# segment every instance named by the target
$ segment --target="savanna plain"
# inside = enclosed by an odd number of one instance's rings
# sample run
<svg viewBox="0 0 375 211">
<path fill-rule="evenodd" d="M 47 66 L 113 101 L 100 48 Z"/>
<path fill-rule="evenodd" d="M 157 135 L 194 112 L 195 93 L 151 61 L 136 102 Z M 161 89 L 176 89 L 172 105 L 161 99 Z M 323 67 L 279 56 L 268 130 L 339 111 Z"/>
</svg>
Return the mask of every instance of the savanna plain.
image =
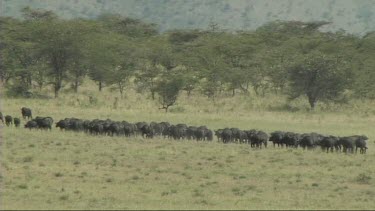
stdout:
<svg viewBox="0 0 375 211">
<path fill-rule="evenodd" d="M 31 107 L 34 116 L 51 116 L 55 122 L 66 117 L 73 117 L 85 119 L 108 119 L 135 122 L 167 121 L 173 124 L 182 123 L 196 126 L 205 125 L 212 130 L 228 127 L 237 127 L 241 129 L 257 129 L 269 132 L 277 130 L 297 132 L 313 132 L 341 136 L 363 134 L 369 137 L 367 154 L 326 153 L 318 148 L 314 150 L 304 150 L 300 148 L 278 148 L 269 143 L 267 148 L 255 149 L 246 144 L 227 144 L 219 143 L 216 138 L 212 142 L 183 140 L 178 141 L 161 138 L 145 139 L 140 136 L 133 138 L 102 136 L 93 136 L 82 133 L 64 132 L 55 127 L 50 131 L 31 130 L 20 128 L 1 126 L 1 178 L 1 209 L 220 209 L 375 209 L 375 129 L 375 102 L 355 100 L 344 105 L 320 104 L 314 112 L 307 111 L 308 106 L 303 99 L 295 101 L 287 106 L 283 99 L 275 96 L 262 97 L 238 95 L 233 97 L 225 96 L 212 100 L 196 95 L 188 96 L 182 92 L 177 104 L 167 113 L 159 109 L 157 100 L 153 101 L 145 95 L 130 91 L 114 105 L 116 95 L 109 90 L 99 92 L 90 87 L 85 87 L 77 94 L 66 91 L 57 99 L 31 99 L 1 98 L 2 110 L 3 114 L 21 118 L 21 107 Z M 93 96 L 94 101 L 90 101 L 88 96 Z"/>
</svg>

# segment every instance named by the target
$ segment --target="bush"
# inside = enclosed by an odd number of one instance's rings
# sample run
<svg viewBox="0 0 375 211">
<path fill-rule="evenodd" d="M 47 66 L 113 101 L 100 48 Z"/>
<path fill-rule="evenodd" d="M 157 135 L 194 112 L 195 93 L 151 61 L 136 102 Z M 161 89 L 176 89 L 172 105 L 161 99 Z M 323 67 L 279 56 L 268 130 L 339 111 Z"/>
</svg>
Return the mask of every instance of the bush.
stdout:
<svg viewBox="0 0 375 211">
<path fill-rule="evenodd" d="M 369 184 L 372 178 L 372 177 L 364 173 L 359 174 L 356 178 L 356 181 L 361 184 Z"/>
<path fill-rule="evenodd" d="M 187 110 L 182 106 L 177 106 L 175 107 L 170 109 L 169 111 L 172 113 L 183 113 Z"/>
<path fill-rule="evenodd" d="M 22 97 L 29 98 L 33 97 L 33 93 L 29 91 L 28 87 L 22 84 L 18 83 L 10 85 L 7 88 L 6 95 L 9 97 Z"/>
</svg>

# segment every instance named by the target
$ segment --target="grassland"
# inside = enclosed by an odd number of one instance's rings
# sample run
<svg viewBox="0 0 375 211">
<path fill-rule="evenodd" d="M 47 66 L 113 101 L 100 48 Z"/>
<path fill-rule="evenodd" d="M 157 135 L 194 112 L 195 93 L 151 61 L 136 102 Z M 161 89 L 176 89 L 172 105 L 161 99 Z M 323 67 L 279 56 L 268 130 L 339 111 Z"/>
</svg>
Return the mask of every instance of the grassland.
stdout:
<svg viewBox="0 0 375 211">
<path fill-rule="evenodd" d="M 161 139 L 146 140 L 141 138 L 107 137 L 90 136 L 82 133 L 64 132 L 54 129 L 50 132 L 42 131 L 31 131 L 20 128 L 1 128 L 1 198 L 0 209 L 362 209 L 375 209 L 375 132 L 374 101 L 354 101 L 347 105 L 320 105 L 316 112 L 306 112 L 307 105 L 301 99 L 287 105 L 284 99 L 268 95 L 264 98 L 239 96 L 218 98 L 214 102 L 201 96 L 181 96 L 179 104 L 166 113 L 158 109 L 157 101 L 148 100 L 146 96 L 129 92 L 124 99 L 120 99 L 117 109 L 113 104 L 116 94 L 108 91 L 99 93 L 88 87 L 81 90 L 80 94 L 63 93 L 59 99 L 2 99 L 2 113 L 20 117 L 20 108 L 26 106 L 33 109 L 34 116 L 52 116 L 56 121 L 65 117 L 94 118 L 134 121 L 168 121 L 172 123 L 185 123 L 191 125 L 206 125 L 212 129 L 227 127 L 238 127 L 244 129 L 260 129 L 270 132 L 276 130 L 285 130 L 299 132 L 317 132 L 336 135 L 366 134 L 370 139 L 368 143 L 369 150 L 366 155 L 346 155 L 342 153 L 324 153 L 319 150 L 307 151 L 300 149 L 286 149 L 269 147 L 261 150 L 253 149 L 246 145 L 199 142 L 191 141 L 173 141 Z M 96 101 L 90 104 L 87 95 L 92 95 Z"/>
</svg>

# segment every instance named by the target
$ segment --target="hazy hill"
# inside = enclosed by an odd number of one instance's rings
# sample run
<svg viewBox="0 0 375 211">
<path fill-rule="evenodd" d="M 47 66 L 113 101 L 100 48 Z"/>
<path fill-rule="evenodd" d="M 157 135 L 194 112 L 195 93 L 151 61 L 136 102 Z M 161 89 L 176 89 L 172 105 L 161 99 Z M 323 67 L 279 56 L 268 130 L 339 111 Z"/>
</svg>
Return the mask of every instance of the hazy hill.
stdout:
<svg viewBox="0 0 375 211">
<path fill-rule="evenodd" d="M 212 21 L 218 23 L 222 28 L 229 29 L 253 29 L 269 21 L 280 19 L 281 20 L 297 20 L 302 21 L 321 20 L 332 21 L 333 23 L 327 30 L 337 30 L 341 28 L 351 33 L 363 33 L 375 30 L 375 0 L 0 0 L 0 14 L 3 16 L 20 16 L 20 8 L 27 6 L 34 8 L 42 8 L 54 11 L 65 18 L 80 17 L 94 18 L 101 13 L 117 13 L 128 16 L 139 18 L 146 21 L 157 23 L 161 30 L 165 30 L 177 28 L 205 28 Z"/>
</svg>

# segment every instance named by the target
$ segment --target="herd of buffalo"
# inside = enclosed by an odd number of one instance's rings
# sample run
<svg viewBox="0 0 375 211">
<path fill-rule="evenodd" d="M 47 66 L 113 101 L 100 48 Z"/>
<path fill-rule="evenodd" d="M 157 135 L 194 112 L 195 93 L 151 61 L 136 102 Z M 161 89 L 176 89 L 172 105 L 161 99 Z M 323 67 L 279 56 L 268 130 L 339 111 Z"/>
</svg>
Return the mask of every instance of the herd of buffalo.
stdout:
<svg viewBox="0 0 375 211">
<path fill-rule="evenodd" d="M 93 119 L 95 120 L 84 120 L 76 118 L 66 118 L 57 122 L 55 126 L 63 130 L 68 131 L 83 132 L 94 135 L 125 136 L 127 137 L 139 135 L 146 138 L 152 138 L 156 136 L 177 140 L 184 139 L 202 141 L 212 141 L 214 134 L 219 141 L 225 143 L 244 143 L 248 144 L 252 147 L 262 148 L 262 144 L 266 148 L 268 142 L 273 142 L 274 147 L 292 147 L 296 148 L 300 146 L 304 149 L 312 149 L 320 146 L 324 150 L 333 152 L 334 150 L 338 152 L 340 151 L 353 153 L 355 148 L 355 153 L 359 148 L 361 154 L 365 154 L 367 149 L 366 142 L 369 137 L 356 135 L 347 137 L 327 136 L 316 133 L 306 133 L 302 134 L 291 132 L 276 131 L 269 134 L 263 131 L 257 130 L 241 130 L 237 128 L 231 128 L 219 129 L 213 132 L 205 126 L 195 127 L 197 126 L 188 126 L 185 124 L 178 124 L 174 125 L 167 122 L 153 122 L 149 123 L 145 122 L 130 123 L 126 121 L 113 121 L 109 119 L 105 120 Z M 23 119 L 28 120 L 24 127 L 30 129 L 52 129 L 53 122 L 53 118 L 49 117 L 37 117 L 33 119 L 31 109 L 23 107 L 21 111 Z M 14 118 L 9 115 L 4 116 L 0 111 L 0 120 L 8 126 L 14 125 L 19 128 L 21 122 L 20 118 Z"/>
</svg>

